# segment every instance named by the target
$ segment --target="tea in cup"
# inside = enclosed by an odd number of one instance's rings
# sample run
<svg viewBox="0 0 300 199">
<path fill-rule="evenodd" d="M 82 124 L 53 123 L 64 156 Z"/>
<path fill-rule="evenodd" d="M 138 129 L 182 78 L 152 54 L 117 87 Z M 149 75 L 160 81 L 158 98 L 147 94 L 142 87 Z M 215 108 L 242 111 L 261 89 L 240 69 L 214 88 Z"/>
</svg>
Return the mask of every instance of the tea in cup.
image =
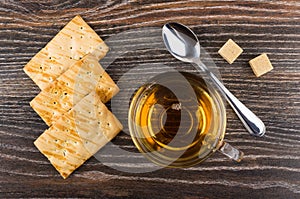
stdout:
<svg viewBox="0 0 300 199">
<path fill-rule="evenodd" d="M 130 105 L 128 121 L 131 136 L 135 145 L 144 156 L 156 164 L 167 167 L 186 167 L 194 165 L 203 161 L 216 151 L 219 151 L 234 160 L 239 161 L 243 158 L 243 153 L 227 143 L 223 141 L 226 127 L 226 110 L 222 99 L 218 91 L 204 81 L 200 76 L 185 72 L 173 72 L 160 74 L 154 77 L 138 89 L 134 95 Z"/>
</svg>

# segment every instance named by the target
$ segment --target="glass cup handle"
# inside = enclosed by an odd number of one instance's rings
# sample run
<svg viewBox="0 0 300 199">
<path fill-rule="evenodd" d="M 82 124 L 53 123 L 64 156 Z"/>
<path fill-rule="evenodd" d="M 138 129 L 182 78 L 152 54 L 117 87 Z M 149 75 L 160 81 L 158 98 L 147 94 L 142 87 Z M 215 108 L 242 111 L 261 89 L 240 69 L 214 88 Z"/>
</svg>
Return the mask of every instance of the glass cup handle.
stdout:
<svg viewBox="0 0 300 199">
<path fill-rule="evenodd" d="M 225 155 L 231 159 L 233 159 L 235 161 L 239 162 L 243 159 L 244 153 L 241 151 L 235 148 L 226 142 L 224 142 L 220 145 L 222 146 L 217 150 L 220 152 Z"/>
</svg>

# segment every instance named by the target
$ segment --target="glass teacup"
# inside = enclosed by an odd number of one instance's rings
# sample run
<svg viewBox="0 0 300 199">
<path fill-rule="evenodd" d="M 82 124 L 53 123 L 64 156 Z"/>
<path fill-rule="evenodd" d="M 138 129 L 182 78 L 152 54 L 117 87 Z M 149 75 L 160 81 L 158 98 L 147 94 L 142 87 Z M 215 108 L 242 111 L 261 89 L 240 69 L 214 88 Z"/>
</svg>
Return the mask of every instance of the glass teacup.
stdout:
<svg viewBox="0 0 300 199">
<path fill-rule="evenodd" d="M 185 72 L 167 72 L 154 77 L 138 89 L 134 95 L 130 105 L 128 123 L 131 136 L 135 145 L 144 156 L 153 162 L 159 165 L 169 167 L 186 167 L 194 165 L 204 160 L 217 150 L 234 160 L 239 161 L 244 157 L 242 152 L 223 141 L 226 127 L 226 111 L 223 100 L 218 91 L 205 82 L 200 76 Z"/>
</svg>

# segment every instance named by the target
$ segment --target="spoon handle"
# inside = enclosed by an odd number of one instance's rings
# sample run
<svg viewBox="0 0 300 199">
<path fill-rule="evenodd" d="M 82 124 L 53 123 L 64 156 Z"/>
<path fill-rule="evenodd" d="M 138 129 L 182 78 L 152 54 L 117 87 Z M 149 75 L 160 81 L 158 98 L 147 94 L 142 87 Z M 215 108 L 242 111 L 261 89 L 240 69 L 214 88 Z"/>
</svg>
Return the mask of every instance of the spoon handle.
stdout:
<svg viewBox="0 0 300 199">
<path fill-rule="evenodd" d="M 211 79 L 219 89 L 226 99 L 246 128 L 250 134 L 258 137 L 262 137 L 265 134 L 266 128 L 264 124 L 260 119 L 232 94 L 219 80 L 212 72 L 208 70 L 206 66 L 199 60 L 200 61 L 195 63 L 211 78 Z"/>
</svg>

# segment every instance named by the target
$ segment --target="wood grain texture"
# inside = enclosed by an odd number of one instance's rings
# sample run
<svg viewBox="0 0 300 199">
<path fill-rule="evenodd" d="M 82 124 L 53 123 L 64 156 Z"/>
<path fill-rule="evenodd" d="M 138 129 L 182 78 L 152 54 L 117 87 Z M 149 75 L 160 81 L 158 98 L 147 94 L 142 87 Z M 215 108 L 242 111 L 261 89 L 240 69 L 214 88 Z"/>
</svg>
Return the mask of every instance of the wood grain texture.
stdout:
<svg viewBox="0 0 300 199">
<path fill-rule="evenodd" d="M 98 197 L 113 198 L 117 197 L 134 198 L 300 198 L 300 60 L 300 1 L 273 1 L 261 0 L 239 1 L 183 1 L 152 1 L 148 0 L 140 1 L 131 0 L 115 1 L 79 1 L 1 0 L 0 5 L 0 160 L 0 197 Z M 118 171 L 102 164 L 94 158 L 88 161 L 66 180 L 63 180 L 42 154 L 34 147 L 33 142 L 47 127 L 28 104 L 40 90 L 26 75 L 22 70 L 25 64 L 70 20 L 79 13 L 104 40 L 117 33 L 142 27 L 161 27 L 165 22 L 176 21 L 189 25 L 197 34 L 203 47 L 208 51 L 218 67 L 225 85 L 266 123 L 267 131 L 265 138 L 250 137 L 229 106 L 227 110 L 228 119 L 226 140 L 245 152 L 245 159 L 239 164 L 234 163 L 217 153 L 203 163 L 193 167 L 184 169 L 162 169 L 148 173 L 135 174 Z M 158 51 L 142 51 L 127 54 L 117 59 L 107 71 L 116 82 L 128 69 L 138 64 L 159 63 L 173 65 L 179 69 L 183 66 L 172 58 L 163 48 Z M 267 53 L 274 67 L 273 71 L 259 78 L 255 77 L 247 61 L 264 52 Z M 217 54 L 218 49 L 230 38 L 237 42 L 244 49 L 243 53 L 231 66 Z M 115 138 L 114 143 L 129 151 L 136 151 L 130 137 L 124 133 Z M 104 158 L 111 166 L 128 167 L 140 166 L 132 163 L 117 162 L 118 157 L 112 158 L 108 153 Z"/>
</svg>

